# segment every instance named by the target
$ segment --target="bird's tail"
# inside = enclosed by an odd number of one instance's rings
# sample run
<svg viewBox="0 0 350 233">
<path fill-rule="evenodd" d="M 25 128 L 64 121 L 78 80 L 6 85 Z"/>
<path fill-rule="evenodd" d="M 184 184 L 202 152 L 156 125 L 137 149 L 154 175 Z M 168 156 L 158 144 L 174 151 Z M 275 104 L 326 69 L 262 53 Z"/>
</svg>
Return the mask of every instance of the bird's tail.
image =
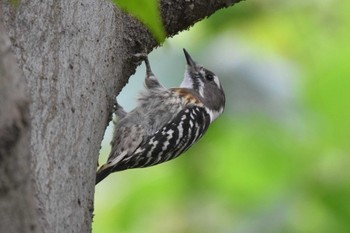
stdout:
<svg viewBox="0 0 350 233">
<path fill-rule="evenodd" d="M 106 164 L 102 166 L 101 167 L 97 172 L 96 176 L 96 180 L 95 185 L 96 185 L 105 178 L 112 172 L 113 168 L 113 166 L 107 166 L 110 164 Z"/>
</svg>

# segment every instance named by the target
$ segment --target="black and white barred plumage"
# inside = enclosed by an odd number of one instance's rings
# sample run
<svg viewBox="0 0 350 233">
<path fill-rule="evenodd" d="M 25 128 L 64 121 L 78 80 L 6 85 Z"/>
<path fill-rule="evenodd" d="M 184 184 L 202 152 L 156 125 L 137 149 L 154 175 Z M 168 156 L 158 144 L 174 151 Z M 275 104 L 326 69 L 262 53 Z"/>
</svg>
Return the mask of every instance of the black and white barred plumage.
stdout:
<svg viewBox="0 0 350 233">
<path fill-rule="evenodd" d="M 180 88 L 174 88 L 168 89 L 161 85 L 151 70 L 147 57 L 145 59 L 147 69 L 147 73 L 145 81 L 146 90 L 142 92 L 136 108 L 127 114 L 120 114 L 121 118 L 116 125 L 112 142 L 112 149 L 107 162 L 97 171 L 96 184 L 113 172 L 134 168 L 140 168 L 152 166 L 168 161 L 175 158 L 187 150 L 197 141 L 201 138 L 213 121 L 223 113 L 225 102 L 225 97 L 223 89 L 217 76 L 213 73 L 194 62 L 185 49 L 184 51 L 187 62 L 185 76 Z"/>
</svg>

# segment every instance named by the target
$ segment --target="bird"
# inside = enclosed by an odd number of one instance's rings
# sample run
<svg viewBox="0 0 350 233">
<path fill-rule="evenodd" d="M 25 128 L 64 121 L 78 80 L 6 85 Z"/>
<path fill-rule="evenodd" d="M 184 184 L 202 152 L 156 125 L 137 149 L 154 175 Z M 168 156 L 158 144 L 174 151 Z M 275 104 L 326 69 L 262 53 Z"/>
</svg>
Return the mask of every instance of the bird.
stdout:
<svg viewBox="0 0 350 233">
<path fill-rule="evenodd" d="M 110 173 L 136 168 L 143 168 L 153 166 L 174 159 L 187 150 L 202 137 L 207 130 L 210 124 L 223 114 L 225 106 L 225 96 L 223 88 L 219 80 L 218 76 L 193 60 L 189 53 L 183 49 L 187 64 L 186 65 L 184 77 L 180 87 L 171 88 L 167 88 L 162 85 L 152 71 L 146 53 L 144 57 L 146 68 L 145 88 L 140 94 L 136 108 L 127 113 L 118 105 L 118 110 L 116 114 L 119 118 L 114 129 L 114 134 L 111 143 L 112 148 L 106 163 L 99 168 L 96 175 L 96 185 L 107 177 Z"/>
</svg>

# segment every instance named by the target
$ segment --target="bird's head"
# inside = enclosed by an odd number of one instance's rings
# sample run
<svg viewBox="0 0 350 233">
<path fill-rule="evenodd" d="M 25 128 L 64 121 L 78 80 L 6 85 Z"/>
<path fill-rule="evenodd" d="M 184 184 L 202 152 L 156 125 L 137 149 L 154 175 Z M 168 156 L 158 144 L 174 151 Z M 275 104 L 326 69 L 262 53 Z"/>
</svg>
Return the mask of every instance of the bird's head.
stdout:
<svg viewBox="0 0 350 233">
<path fill-rule="evenodd" d="M 187 62 L 183 83 L 179 86 L 183 88 L 188 88 L 193 90 L 197 92 L 202 99 L 203 103 L 208 110 L 211 117 L 211 121 L 213 121 L 223 113 L 225 105 L 225 96 L 224 91 L 218 77 L 211 71 L 196 63 L 185 49 L 183 49 Z"/>
</svg>

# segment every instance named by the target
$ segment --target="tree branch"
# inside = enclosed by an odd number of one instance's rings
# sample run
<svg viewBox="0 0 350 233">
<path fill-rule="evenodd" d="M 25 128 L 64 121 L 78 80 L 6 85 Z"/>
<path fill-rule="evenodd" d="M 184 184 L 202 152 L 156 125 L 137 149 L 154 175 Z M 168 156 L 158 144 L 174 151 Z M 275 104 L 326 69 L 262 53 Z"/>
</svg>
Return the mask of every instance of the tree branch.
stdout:
<svg viewBox="0 0 350 233">
<path fill-rule="evenodd" d="M 195 23 L 205 18 L 210 16 L 218 10 L 224 8 L 231 6 L 242 0 L 217 0 L 195 1 L 177 1 L 175 2 L 171 0 L 161 0 L 161 11 L 163 20 L 168 36 L 172 36 L 183 30 L 187 29 Z"/>
</svg>

